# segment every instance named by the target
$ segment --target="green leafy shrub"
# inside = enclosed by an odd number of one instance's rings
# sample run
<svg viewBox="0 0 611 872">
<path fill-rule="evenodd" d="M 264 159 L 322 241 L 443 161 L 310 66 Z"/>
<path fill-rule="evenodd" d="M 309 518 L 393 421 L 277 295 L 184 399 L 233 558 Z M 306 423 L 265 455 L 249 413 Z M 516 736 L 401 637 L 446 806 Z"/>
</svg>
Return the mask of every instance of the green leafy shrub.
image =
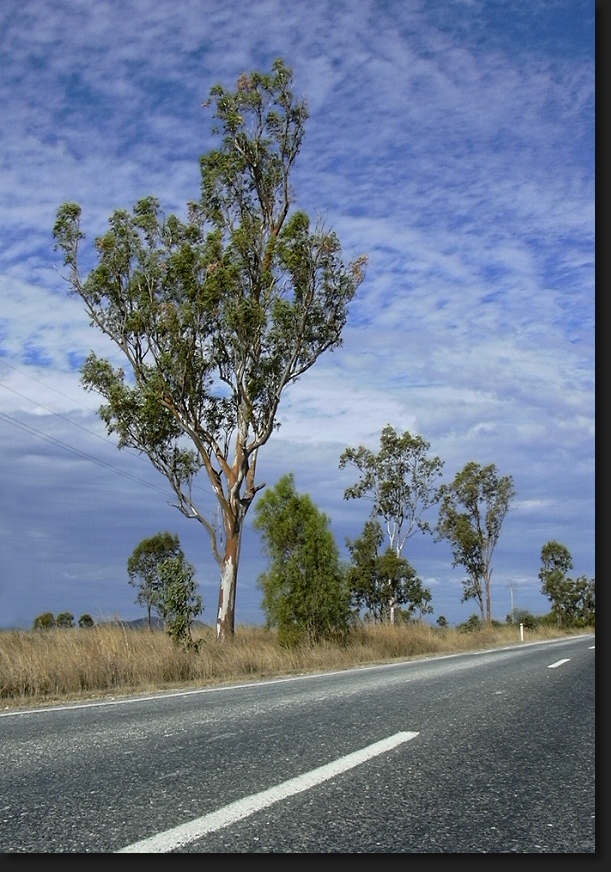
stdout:
<svg viewBox="0 0 611 872">
<path fill-rule="evenodd" d="M 55 618 L 52 612 L 45 612 L 40 615 L 36 616 L 33 622 L 33 629 L 36 630 L 50 629 L 56 626 Z"/>
<path fill-rule="evenodd" d="M 466 621 L 462 623 L 457 625 L 457 629 L 461 632 L 473 632 L 482 629 L 483 623 L 480 616 L 476 613 L 474 613 Z"/>
<path fill-rule="evenodd" d="M 69 612 L 63 612 L 58 614 L 55 620 L 56 626 L 62 628 L 71 628 L 75 626 L 74 619 L 74 615 Z"/>
</svg>

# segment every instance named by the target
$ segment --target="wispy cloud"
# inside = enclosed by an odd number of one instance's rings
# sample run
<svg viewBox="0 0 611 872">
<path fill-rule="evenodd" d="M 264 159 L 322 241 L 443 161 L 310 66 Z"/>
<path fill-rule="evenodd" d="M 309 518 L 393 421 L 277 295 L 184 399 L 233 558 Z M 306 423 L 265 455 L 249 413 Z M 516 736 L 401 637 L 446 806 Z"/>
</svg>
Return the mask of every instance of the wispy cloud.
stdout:
<svg viewBox="0 0 611 872">
<path fill-rule="evenodd" d="M 352 307 L 341 348 L 325 357 L 287 392 L 280 411 L 282 425 L 262 454 L 261 473 L 270 484 L 288 470 L 331 517 L 339 545 L 359 534 L 369 507 L 342 498 L 348 480 L 337 464 L 343 447 L 364 444 L 375 450 L 384 424 L 422 435 L 445 461 L 444 480 L 473 458 L 514 476 L 518 495 L 500 540 L 495 574 L 500 593 L 509 580 L 520 583 L 525 607 L 545 611 L 537 580 L 540 548 L 551 537 L 566 543 L 579 574 L 594 574 L 594 318 L 593 3 L 560 0 L 520 6 L 480 0 L 313 2 L 184 0 L 168 5 L 145 0 L 41 0 L 35 4 L 7 0 L 0 11 L 0 96 L 3 124 L 0 134 L 0 414 L 3 445 L 0 527 L 0 624 L 27 623 L 42 609 L 134 613 L 133 590 L 127 585 L 126 560 L 139 540 L 159 529 L 177 530 L 213 610 L 217 573 L 200 530 L 183 518 L 162 494 L 165 485 L 141 459 L 116 450 L 95 413 L 99 400 L 81 389 L 78 366 L 91 348 L 119 364 L 120 356 L 89 325 L 79 300 L 69 296 L 51 234 L 57 209 L 65 200 L 81 203 L 88 242 L 105 230 L 110 213 L 153 193 L 166 211 L 185 215 L 185 203 L 199 194 L 198 156 L 212 146 L 211 111 L 200 105 L 216 81 L 231 88 L 242 70 L 267 69 L 278 55 L 294 68 L 297 92 L 306 96 L 311 117 L 293 181 L 298 205 L 336 229 L 348 258 L 367 252 L 370 267 Z M 449 551 L 422 536 L 407 556 L 434 593 L 433 607 L 451 620 L 471 613 L 460 601 L 460 571 L 452 569 Z M 257 538 L 248 527 L 238 588 L 238 618 L 254 621 L 261 600 L 254 583 L 263 566 Z M 99 457 L 121 472 L 96 464 L 84 455 Z"/>
</svg>

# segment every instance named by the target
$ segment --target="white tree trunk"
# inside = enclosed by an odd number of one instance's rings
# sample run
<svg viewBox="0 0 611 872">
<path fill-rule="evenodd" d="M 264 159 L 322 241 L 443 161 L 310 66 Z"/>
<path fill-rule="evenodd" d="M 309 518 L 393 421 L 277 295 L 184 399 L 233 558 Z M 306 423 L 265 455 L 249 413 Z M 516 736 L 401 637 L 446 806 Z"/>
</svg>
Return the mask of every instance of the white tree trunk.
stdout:
<svg viewBox="0 0 611 872">
<path fill-rule="evenodd" d="M 235 603 L 238 565 L 237 561 L 238 553 L 237 542 L 235 543 L 227 543 L 224 562 L 221 571 L 218 607 L 216 625 L 216 639 L 222 641 L 233 634 L 234 628 Z"/>
</svg>

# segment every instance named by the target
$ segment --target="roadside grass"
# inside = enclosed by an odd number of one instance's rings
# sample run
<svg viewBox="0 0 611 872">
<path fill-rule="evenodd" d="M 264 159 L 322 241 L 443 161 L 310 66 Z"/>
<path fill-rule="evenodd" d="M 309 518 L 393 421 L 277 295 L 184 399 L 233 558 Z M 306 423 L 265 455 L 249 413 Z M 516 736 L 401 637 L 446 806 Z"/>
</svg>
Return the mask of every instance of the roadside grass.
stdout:
<svg viewBox="0 0 611 872">
<path fill-rule="evenodd" d="M 345 645 L 330 642 L 287 649 L 277 644 L 275 632 L 259 626 L 238 626 L 232 639 L 218 645 L 211 626 L 195 629 L 194 638 L 202 641 L 199 651 L 176 648 L 163 630 L 136 629 L 119 624 L 103 624 L 88 628 L 33 630 L 8 630 L 0 632 L 0 708 L 10 709 L 180 689 L 194 688 L 315 672 L 325 672 L 400 660 L 488 649 L 521 642 L 519 627 L 515 625 L 486 626 L 468 632 L 415 622 L 402 625 L 364 625 L 357 629 Z M 524 643 L 593 632 L 594 628 L 563 630 L 545 626 L 524 630 Z"/>
</svg>

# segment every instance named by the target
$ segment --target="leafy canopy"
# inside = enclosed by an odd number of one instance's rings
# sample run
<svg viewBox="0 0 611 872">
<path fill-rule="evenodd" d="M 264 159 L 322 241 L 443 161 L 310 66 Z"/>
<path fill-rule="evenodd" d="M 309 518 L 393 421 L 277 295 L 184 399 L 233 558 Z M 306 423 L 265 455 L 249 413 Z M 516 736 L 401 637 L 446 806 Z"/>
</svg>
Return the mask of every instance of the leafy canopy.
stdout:
<svg viewBox="0 0 611 872">
<path fill-rule="evenodd" d="M 348 539 L 347 544 L 351 557 L 351 562 L 347 570 L 347 580 L 351 595 L 352 604 L 359 610 L 365 609 L 368 616 L 377 622 L 390 621 L 394 623 L 395 610 L 406 606 L 403 612 L 410 616 L 417 610 L 422 614 L 432 612 L 430 591 L 423 586 L 414 569 L 405 558 L 400 557 L 390 546 L 380 554 L 380 548 L 384 540 L 384 536 L 380 523 L 376 520 L 366 520 L 362 535 L 353 541 Z"/>
<path fill-rule="evenodd" d="M 568 548 L 555 540 L 550 540 L 541 549 L 541 568 L 539 572 L 539 578 L 542 583 L 542 593 L 550 600 L 552 614 L 555 618 L 559 627 L 566 626 L 586 626 L 595 624 L 595 579 L 588 580 L 584 575 L 574 579 L 568 576 L 568 571 L 573 568 L 573 560 Z"/>
<path fill-rule="evenodd" d="M 165 618 L 166 631 L 176 647 L 182 646 L 188 649 L 198 650 L 200 646 L 192 637 L 192 623 L 203 610 L 202 598 L 197 592 L 197 584 L 194 578 L 195 568 L 185 560 L 182 553 L 165 557 L 159 565 L 159 572 L 162 583 L 160 588 L 154 593 L 154 602 Z"/>
<path fill-rule="evenodd" d="M 164 598 L 157 595 L 164 590 L 164 577 L 161 571 L 161 566 L 164 561 L 170 558 L 176 558 L 185 559 L 181 548 L 178 535 L 164 531 L 144 539 L 138 544 L 128 559 L 127 566 L 129 583 L 138 589 L 136 602 L 147 608 L 149 627 L 151 623 L 151 611 L 154 607 L 160 618 L 165 621 Z"/>
<path fill-rule="evenodd" d="M 263 549 L 270 562 L 269 570 L 259 576 L 258 584 L 263 592 L 263 608 L 268 626 L 278 628 L 279 642 L 290 645 L 305 640 L 312 642 L 325 638 L 343 636 L 347 630 L 349 613 L 349 597 L 339 560 L 339 553 L 329 525 L 329 518 L 315 506 L 309 495 L 297 493 L 292 473 L 282 477 L 275 486 L 262 495 L 255 507 L 254 528 L 260 532 L 263 542 Z"/>
<path fill-rule="evenodd" d="M 278 409 L 283 390 L 303 375 L 325 351 L 339 347 L 351 300 L 364 276 L 365 256 L 344 264 L 338 237 L 300 211 L 290 211 L 294 199 L 289 178 L 301 146 L 308 112 L 304 101 L 294 98 L 291 70 L 278 58 L 269 73 L 241 74 L 233 91 L 214 85 L 204 106 L 214 106 L 214 132 L 221 144 L 200 158 L 201 190 L 199 199 L 188 204 L 187 220 L 164 214 L 156 197 L 143 197 L 130 212 L 119 208 L 111 216 L 107 232 L 95 240 L 96 266 L 84 277 L 80 273 L 81 209 L 77 203 L 65 203 L 58 211 L 54 229 L 56 248 L 62 250 L 72 292 L 80 296 L 91 321 L 122 352 L 127 368 L 113 366 L 109 360 L 90 353 L 82 369 L 82 384 L 105 398 L 99 412 L 110 433 L 117 433 L 120 447 L 129 446 L 146 455 L 172 486 L 180 512 L 204 525 L 221 572 L 217 637 L 233 632 L 235 591 L 243 519 L 261 485 L 255 480 L 258 452 L 279 424 Z M 221 529 L 202 510 L 192 489 L 199 471 L 204 470 L 220 507 Z"/>
<path fill-rule="evenodd" d="M 493 553 L 498 542 L 502 526 L 515 492 L 511 476 L 500 476 L 494 463 L 483 467 L 471 460 L 455 477 L 452 483 L 440 486 L 441 500 L 436 531 L 437 540 L 447 539 L 452 549 L 453 566 L 463 566 L 468 576 L 463 582 L 463 602 L 474 598 L 479 605 L 482 620 L 491 621 L 490 583 L 492 572 L 491 564 Z"/>
<path fill-rule="evenodd" d="M 423 515 L 438 499 L 438 490 L 435 486 L 435 481 L 441 474 L 443 463 L 438 457 L 431 458 L 426 455 L 431 445 L 418 435 L 412 435 L 408 430 L 398 434 L 391 425 L 386 425 L 382 430 L 378 454 L 363 446 L 345 449 L 340 458 L 339 468 L 351 465 L 357 468 L 361 476 L 356 484 L 345 489 L 344 499 L 368 498 L 372 503 L 372 516 L 384 518 L 391 546 L 399 557 L 405 543 L 418 530 L 425 532 L 431 530 Z"/>
</svg>

